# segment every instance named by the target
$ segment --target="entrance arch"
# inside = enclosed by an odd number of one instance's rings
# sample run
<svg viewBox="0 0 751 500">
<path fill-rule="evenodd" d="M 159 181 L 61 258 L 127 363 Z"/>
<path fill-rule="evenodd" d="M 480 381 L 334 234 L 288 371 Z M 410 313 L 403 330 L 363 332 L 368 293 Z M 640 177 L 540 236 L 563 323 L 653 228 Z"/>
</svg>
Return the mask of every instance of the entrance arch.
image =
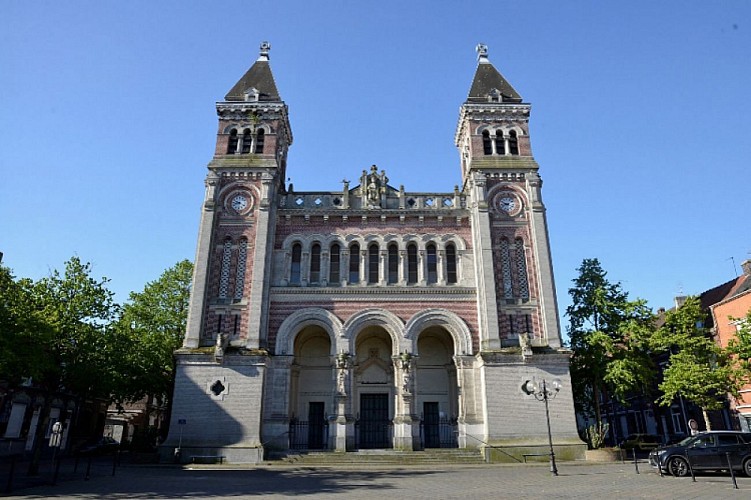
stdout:
<svg viewBox="0 0 751 500">
<path fill-rule="evenodd" d="M 327 447 L 328 437 L 328 425 L 326 415 L 334 411 L 332 397 L 332 385 L 331 340 L 328 332 L 318 325 L 308 325 L 301 329 L 294 338 L 294 359 L 291 369 L 291 399 L 290 407 L 292 414 L 290 425 L 290 447 L 294 449 L 321 449 Z"/>
<path fill-rule="evenodd" d="M 393 448 L 393 423 L 395 394 L 394 389 L 394 374 L 392 360 L 394 342 L 392 336 L 381 325 L 371 324 L 358 332 L 355 338 L 353 402 L 356 415 L 355 434 L 355 447 L 362 449 Z"/>
<path fill-rule="evenodd" d="M 417 390 L 415 396 L 415 409 L 420 414 L 422 446 L 426 448 L 444 448 L 457 447 L 458 394 L 456 369 L 453 360 L 455 348 L 451 334 L 441 326 L 430 326 L 419 333 L 417 340 L 417 349 L 419 353 L 416 363 L 417 375 Z"/>
</svg>

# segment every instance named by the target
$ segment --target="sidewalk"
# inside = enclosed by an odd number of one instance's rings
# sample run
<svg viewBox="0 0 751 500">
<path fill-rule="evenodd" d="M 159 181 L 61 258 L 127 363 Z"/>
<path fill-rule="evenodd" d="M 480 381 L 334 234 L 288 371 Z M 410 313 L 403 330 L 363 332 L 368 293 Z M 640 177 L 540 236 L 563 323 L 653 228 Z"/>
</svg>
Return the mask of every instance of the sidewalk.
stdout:
<svg viewBox="0 0 751 500">
<path fill-rule="evenodd" d="M 192 468 L 169 466 L 138 467 L 126 466 L 118 468 L 115 476 L 99 475 L 86 482 L 80 479 L 61 482 L 56 486 L 41 486 L 15 491 L 10 498 L 88 498 L 155 498 L 159 499 L 188 498 L 235 499 L 240 498 L 283 498 L 302 495 L 308 498 L 382 499 L 387 495 L 390 499 L 511 498 L 653 498 L 657 499 L 686 498 L 749 498 L 751 494 L 751 478 L 738 477 L 739 490 L 735 490 L 729 475 L 711 474 L 699 475 L 694 483 L 691 478 L 661 477 L 644 462 L 640 464 L 641 474 L 636 474 L 632 464 L 595 464 L 562 462 L 559 466 L 559 476 L 552 477 L 546 465 L 474 465 L 431 468 L 419 467 L 356 467 L 346 468 L 282 466 L 245 467 L 219 466 L 204 466 Z"/>
</svg>

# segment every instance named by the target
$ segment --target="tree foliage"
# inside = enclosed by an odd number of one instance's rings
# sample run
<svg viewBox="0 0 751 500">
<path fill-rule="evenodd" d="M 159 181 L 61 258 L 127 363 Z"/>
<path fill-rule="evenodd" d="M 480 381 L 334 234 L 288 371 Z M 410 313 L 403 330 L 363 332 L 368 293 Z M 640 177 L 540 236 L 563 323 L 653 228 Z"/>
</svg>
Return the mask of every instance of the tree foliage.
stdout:
<svg viewBox="0 0 751 500">
<path fill-rule="evenodd" d="M 185 332 L 193 266 L 189 261 L 183 260 L 165 271 L 157 280 L 147 283 L 142 292 L 134 292 L 130 294 L 129 303 L 125 304 L 117 323 L 118 343 L 124 354 L 118 361 L 120 368 L 118 372 L 115 399 L 120 402 L 130 402 L 137 401 L 148 395 L 164 398 L 171 392 L 174 373 L 173 352 L 180 346 Z"/>
<path fill-rule="evenodd" d="M 654 351 L 670 352 L 668 364 L 663 373 L 663 381 L 658 385 L 662 395 L 657 402 L 663 406 L 668 406 L 680 396 L 702 408 L 707 430 L 712 428 L 708 416 L 708 410 L 715 410 L 723 408 L 727 394 L 738 395 L 737 373 L 733 366 L 729 351 L 721 348 L 715 341 L 704 326 L 706 314 L 702 309 L 698 297 L 689 297 L 683 305 L 666 313 L 665 322 L 652 336 L 651 343 Z"/>
<path fill-rule="evenodd" d="M 738 328 L 735 337 L 729 340 L 727 348 L 728 352 L 733 358 L 736 363 L 738 382 L 741 386 L 751 383 L 751 308 L 744 318 L 729 318 L 738 324 Z"/>
<path fill-rule="evenodd" d="M 569 292 L 573 303 L 565 310 L 569 320 L 568 332 L 572 351 L 571 372 L 575 404 L 580 412 L 593 416 L 598 424 L 602 422 L 602 413 L 599 403 L 602 392 L 607 391 L 613 397 L 625 404 L 630 393 L 642 389 L 655 374 L 650 355 L 648 342 L 654 318 L 651 311 L 642 300 L 630 301 L 619 283 L 611 283 L 597 259 L 585 259 L 577 270 L 579 274 Z"/>
</svg>

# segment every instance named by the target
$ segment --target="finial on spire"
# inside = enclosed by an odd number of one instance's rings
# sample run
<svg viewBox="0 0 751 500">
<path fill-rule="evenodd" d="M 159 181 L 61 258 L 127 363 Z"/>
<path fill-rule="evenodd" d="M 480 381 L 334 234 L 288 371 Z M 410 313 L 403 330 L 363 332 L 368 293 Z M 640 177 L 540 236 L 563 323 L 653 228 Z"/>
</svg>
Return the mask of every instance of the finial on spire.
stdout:
<svg viewBox="0 0 751 500">
<path fill-rule="evenodd" d="M 271 48 L 271 44 L 267 41 L 263 41 L 260 45 L 260 52 L 259 56 L 258 61 L 268 61 L 269 59 L 269 52 Z"/>
<path fill-rule="evenodd" d="M 488 46 L 482 43 L 480 43 L 476 46 L 476 50 L 478 54 L 478 62 L 482 63 L 486 63 L 489 62 L 488 57 Z"/>
</svg>

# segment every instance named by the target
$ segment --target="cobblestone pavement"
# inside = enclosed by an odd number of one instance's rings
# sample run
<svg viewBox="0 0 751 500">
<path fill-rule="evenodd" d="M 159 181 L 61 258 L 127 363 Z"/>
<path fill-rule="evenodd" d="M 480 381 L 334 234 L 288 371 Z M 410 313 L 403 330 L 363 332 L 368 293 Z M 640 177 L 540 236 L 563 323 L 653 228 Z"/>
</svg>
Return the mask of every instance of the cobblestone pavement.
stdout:
<svg viewBox="0 0 751 500">
<path fill-rule="evenodd" d="M 751 498 L 751 477 L 737 477 L 739 489 L 735 490 L 729 474 L 706 474 L 697 476 L 695 483 L 689 478 L 661 477 L 645 463 L 640 464 L 641 475 L 636 473 L 632 464 L 563 463 L 559 464 L 559 476 L 553 478 L 545 465 L 503 465 L 416 467 L 395 466 L 334 468 L 328 467 L 273 466 L 234 468 L 230 466 L 208 466 L 196 468 L 126 466 L 118 468 L 116 476 L 97 476 L 88 481 L 78 479 L 61 482 L 56 486 L 42 486 L 14 491 L 12 498 L 105 499 L 145 498 L 166 499 L 201 498 L 222 499 L 303 497 L 307 498 L 392 499 L 512 498 L 516 499 L 549 498 L 648 498 L 652 499 L 733 498 Z"/>
</svg>

